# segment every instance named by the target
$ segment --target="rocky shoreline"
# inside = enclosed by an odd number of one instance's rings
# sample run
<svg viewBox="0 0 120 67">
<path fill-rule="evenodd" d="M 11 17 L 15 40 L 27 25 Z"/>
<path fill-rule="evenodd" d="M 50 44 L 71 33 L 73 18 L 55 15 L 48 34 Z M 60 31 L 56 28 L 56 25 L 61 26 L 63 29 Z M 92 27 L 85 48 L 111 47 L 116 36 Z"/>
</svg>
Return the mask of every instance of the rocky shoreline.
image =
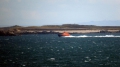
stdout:
<svg viewBox="0 0 120 67">
<path fill-rule="evenodd" d="M 56 34 L 64 32 L 64 30 L 42 30 L 44 31 L 40 30 L 36 31 L 37 30 L 18 30 L 14 29 L 16 30 L 0 30 L 0 36 L 15 36 L 27 34 Z M 70 33 L 71 34 L 80 34 L 83 33 L 81 34 L 88 33 L 120 33 L 120 30 L 65 30 L 65 31 Z"/>
<path fill-rule="evenodd" d="M 0 30 L 0 36 L 15 36 L 27 34 L 54 34 L 63 33 L 65 31 L 71 34 L 75 34 L 78 33 L 76 34 L 87 33 L 120 33 L 120 26 L 99 26 L 89 25 L 85 25 L 71 24 L 64 24 L 62 25 L 52 25 L 38 26 L 34 26 L 24 27 L 16 25 L 15 26 L 7 27 L 1 27 Z"/>
</svg>

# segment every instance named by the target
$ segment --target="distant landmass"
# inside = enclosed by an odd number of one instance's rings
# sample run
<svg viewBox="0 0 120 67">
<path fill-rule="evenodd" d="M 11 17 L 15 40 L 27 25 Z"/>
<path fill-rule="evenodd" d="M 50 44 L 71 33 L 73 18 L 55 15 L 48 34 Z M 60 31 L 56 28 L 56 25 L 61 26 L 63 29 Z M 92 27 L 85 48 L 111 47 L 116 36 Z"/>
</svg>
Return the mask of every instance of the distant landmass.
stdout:
<svg viewBox="0 0 120 67">
<path fill-rule="evenodd" d="M 70 33 L 120 33 L 120 26 L 100 26 L 90 25 L 86 25 L 72 24 L 65 24 L 61 25 L 50 25 L 36 26 L 31 26 L 25 27 L 17 25 L 8 27 L 1 27 L 0 30 L 0 35 L 3 36 L 14 36 L 24 34 L 48 34 L 53 33 L 51 34 L 55 33 L 53 34 L 61 33 L 65 31 L 69 32 Z"/>
<path fill-rule="evenodd" d="M 95 25 L 99 24 L 99 26 L 120 26 L 120 20 L 114 20 L 116 21 L 108 20 L 105 20 L 101 21 L 94 21 L 88 22 Z"/>
</svg>

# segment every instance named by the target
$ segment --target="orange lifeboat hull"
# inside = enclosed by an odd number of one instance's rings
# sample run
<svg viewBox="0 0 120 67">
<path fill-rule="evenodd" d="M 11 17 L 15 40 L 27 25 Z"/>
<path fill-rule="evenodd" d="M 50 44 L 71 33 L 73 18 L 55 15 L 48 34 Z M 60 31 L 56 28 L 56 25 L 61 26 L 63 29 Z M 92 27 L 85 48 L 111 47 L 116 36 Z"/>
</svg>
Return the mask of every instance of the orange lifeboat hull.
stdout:
<svg viewBox="0 0 120 67">
<path fill-rule="evenodd" d="M 71 35 L 67 32 L 63 32 L 63 33 L 58 34 L 59 37 L 64 36 L 69 36 Z"/>
</svg>

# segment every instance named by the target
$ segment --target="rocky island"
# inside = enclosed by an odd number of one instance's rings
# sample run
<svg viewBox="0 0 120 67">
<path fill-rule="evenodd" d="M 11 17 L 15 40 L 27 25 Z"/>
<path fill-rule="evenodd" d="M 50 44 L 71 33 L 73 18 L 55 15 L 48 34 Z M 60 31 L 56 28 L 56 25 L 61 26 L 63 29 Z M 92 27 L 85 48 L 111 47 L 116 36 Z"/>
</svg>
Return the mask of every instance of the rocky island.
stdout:
<svg viewBox="0 0 120 67">
<path fill-rule="evenodd" d="M 120 26 L 101 26 L 89 25 L 85 25 L 71 24 L 64 24 L 62 25 L 51 25 L 37 26 L 30 26 L 26 27 L 15 25 L 16 26 L 6 27 L 1 27 L 0 30 L 0 36 L 13 36 L 27 34 L 56 34 L 61 33 L 65 31 L 71 33 L 71 34 L 76 33 L 120 33 Z"/>
</svg>

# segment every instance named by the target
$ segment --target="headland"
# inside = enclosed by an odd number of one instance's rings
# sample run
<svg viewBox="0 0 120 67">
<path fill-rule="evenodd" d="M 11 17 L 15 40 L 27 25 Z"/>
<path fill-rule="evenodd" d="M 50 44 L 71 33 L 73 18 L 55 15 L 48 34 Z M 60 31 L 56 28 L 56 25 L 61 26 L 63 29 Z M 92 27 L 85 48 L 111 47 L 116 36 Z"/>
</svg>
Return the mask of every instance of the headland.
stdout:
<svg viewBox="0 0 120 67">
<path fill-rule="evenodd" d="M 26 27 L 15 25 L 16 26 L 4 27 L 0 27 L 0 36 L 13 36 L 27 34 L 56 34 L 61 33 L 65 31 L 71 33 L 71 34 L 78 33 L 120 33 L 120 26 L 101 26 L 89 25 L 85 25 L 71 24 L 65 24 L 61 25 L 51 25 L 37 26 L 30 26 Z"/>
</svg>

